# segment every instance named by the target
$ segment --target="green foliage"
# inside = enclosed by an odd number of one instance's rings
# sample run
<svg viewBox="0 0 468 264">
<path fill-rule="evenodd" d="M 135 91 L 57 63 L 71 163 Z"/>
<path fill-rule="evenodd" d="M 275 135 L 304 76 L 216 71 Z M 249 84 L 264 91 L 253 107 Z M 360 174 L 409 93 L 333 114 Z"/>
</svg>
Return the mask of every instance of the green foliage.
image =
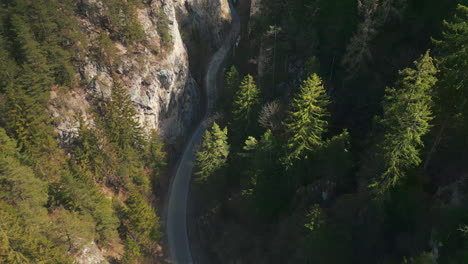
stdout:
<svg viewBox="0 0 468 264">
<path fill-rule="evenodd" d="M 318 205 L 313 205 L 307 216 L 306 224 L 304 225 L 307 231 L 304 242 L 304 247 L 306 251 L 306 256 L 309 262 L 318 263 L 345 263 L 349 262 L 349 248 L 343 237 L 336 233 L 337 230 L 327 222 L 328 220 L 326 215 L 322 208 Z"/>
<path fill-rule="evenodd" d="M 23 215 L 27 221 L 35 222 L 37 224 L 36 220 L 45 217 L 46 212 L 44 207 L 47 201 L 47 188 L 45 183 L 36 177 L 30 167 L 22 165 L 18 159 L 19 154 L 15 146 L 16 144 L 14 140 L 10 139 L 2 128 L 0 128 L 0 149 L 5 150 L 0 153 L 0 199 L 10 204 L 15 206 L 19 213 Z"/>
<path fill-rule="evenodd" d="M 145 146 L 145 161 L 146 167 L 151 169 L 152 171 L 153 178 L 156 179 L 160 176 L 162 168 L 166 166 L 167 154 L 164 150 L 164 144 L 160 138 L 156 130 L 152 130 L 150 134 L 149 140 L 147 142 Z"/>
<path fill-rule="evenodd" d="M 350 136 L 349 132 L 345 130 L 344 132 L 324 142 L 322 146 L 315 151 L 313 156 L 309 157 L 311 167 L 314 172 L 313 175 L 305 175 L 309 177 L 312 176 L 331 181 L 344 186 L 349 186 L 354 166 L 354 159 L 353 154 L 351 151 Z M 308 183 L 313 183 L 309 181 L 305 181 Z M 338 166 L 335 164 L 341 164 Z"/>
<path fill-rule="evenodd" d="M 16 141 L 8 136 L 6 132 L 3 128 L 0 128 L 0 152 L 3 158 L 4 157 L 11 156 L 15 156 L 18 152 L 17 145 Z"/>
<path fill-rule="evenodd" d="M 235 66 L 231 66 L 231 67 L 227 73 L 226 74 L 226 87 L 230 94 L 234 94 L 238 89 L 241 83 L 241 77 L 238 71 Z"/>
<path fill-rule="evenodd" d="M 395 88 L 387 88 L 385 97 L 383 103 L 383 116 L 380 122 L 383 128 L 384 134 L 383 142 L 380 144 L 381 154 L 383 158 L 383 168 L 382 172 L 378 178 L 370 187 L 375 189 L 378 193 L 383 194 L 390 188 L 398 184 L 401 179 L 404 178 L 407 170 L 420 164 L 421 160 L 419 150 L 423 145 L 422 137 L 428 132 L 430 127 L 429 122 L 432 118 L 431 105 L 432 107 L 432 88 L 437 80 L 435 76 L 437 72 L 428 51 L 427 53 L 414 63 L 415 69 L 408 68 L 400 72 L 399 78 L 395 85 Z"/>
<path fill-rule="evenodd" d="M 103 189 L 111 193 L 134 188 L 146 195 L 150 190 L 150 182 L 144 166 L 157 175 L 165 164 L 163 145 L 155 133 L 145 142 L 135 116 L 135 109 L 125 89 L 117 83 L 110 101 L 103 104 L 99 117 L 95 117 L 97 127 L 90 128 L 81 120 L 79 134 L 67 147 L 68 157 L 59 146 L 54 130 L 54 121 L 48 111 L 51 87 L 64 86 L 73 88 L 77 85 L 75 68 L 88 54 L 88 46 L 78 20 L 78 12 L 88 4 L 69 0 L 9 0 L 0 4 L 0 105 L 0 242 L 0 263 L 71 263 L 73 254 L 92 239 L 102 248 L 108 248 L 121 243 L 118 231 L 119 221 L 110 199 L 103 195 Z M 92 48 L 96 50 L 97 58 L 112 68 L 118 61 L 114 40 L 129 44 L 144 41 L 144 33 L 136 18 L 136 7 L 142 7 L 142 1 L 110 1 L 104 1 L 104 18 L 97 27 L 98 37 Z M 161 235 L 157 232 L 138 230 L 140 243 L 146 239 L 153 240 Z M 169 28 L 167 17 L 163 13 L 157 26 L 163 30 Z M 157 225 L 157 217 L 147 213 L 153 223 Z M 129 204 L 130 211 L 135 215 L 139 212 Z M 111 30 L 110 38 L 102 27 L 106 27 Z M 142 256 L 149 252 L 143 246 Z M 170 36 L 161 41 L 170 41 Z M 107 186 L 116 187 L 112 191 Z M 147 205 L 146 211 L 153 209 Z"/>
<path fill-rule="evenodd" d="M 132 147 L 140 147 L 142 143 L 142 137 L 139 123 L 136 119 L 136 110 L 130 97 L 126 90 L 120 83 L 116 83 L 112 92 L 111 99 L 107 103 L 106 107 L 103 112 L 104 128 L 111 142 L 115 143 L 122 149 L 129 146 Z"/>
<path fill-rule="evenodd" d="M 6 15 L 8 23 L 17 24 L 17 19 L 21 20 L 28 25 L 29 30 L 35 40 L 42 45 L 39 47 L 47 59 L 54 79 L 57 84 L 70 87 L 76 84 L 75 75 L 75 71 L 73 63 L 82 59 L 83 51 L 86 46 L 86 42 L 82 33 L 79 28 L 75 14 L 75 9 L 76 4 L 70 0 L 50 0 L 52 1 L 40 0 L 35 1 L 27 0 L 13 0 L 6 4 L 8 11 Z M 21 54 L 21 50 L 15 50 L 18 47 L 16 43 L 21 42 L 20 38 L 23 38 L 22 30 L 16 31 L 19 28 L 15 28 L 11 33 L 6 30 L 6 34 L 13 41 L 15 57 L 20 56 L 24 59 L 24 54 Z M 74 55 L 72 59 L 71 53 Z"/>
<path fill-rule="evenodd" d="M 253 130 L 256 123 L 257 118 L 260 108 L 260 92 L 255 84 L 253 77 L 250 75 L 246 75 L 242 81 L 238 90 L 237 90 L 233 104 L 233 108 L 234 130 L 237 132 L 236 137 L 243 139 L 247 133 Z"/>
<path fill-rule="evenodd" d="M 156 245 L 162 236 L 160 230 L 159 219 L 151 205 L 147 203 L 142 195 L 137 190 L 132 190 L 125 204 L 125 206 L 122 210 L 122 227 L 127 243 L 126 254 L 128 259 L 140 257 L 142 252 L 145 252 L 153 255 L 156 249 Z"/>
<path fill-rule="evenodd" d="M 5 263 L 66 263 L 61 245 L 57 242 L 57 238 L 48 232 L 50 225 L 50 221 L 47 214 L 46 204 L 47 200 L 47 186 L 45 182 L 37 178 L 30 167 L 21 164 L 19 159 L 21 155 L 16 148 L 16 142 L 8 137 L 3 129 L 0 127 L 0 172 L 0 252 L 0 262 Z"/>
<path fill-rule="evenodd" d="M 468 7 L 459 4 L 454 18 L 450 22 L 444 21 L 444 29 L 441 40 L 435 40 L 437 64 L 440 70 L 440 74 L 437 92 L 440 102 L 438 105 L 443 113 L 451 116 L 461 114 L 466 118 L 468 111 L 468 104 L 466 103 L 468 96 L 468 76 L 465 71 L 468 67 L 468 50 L 465 48 L 468 41 Z"/>
<path fill-rule="evenodd" d="M 169 20 L 163 8 L 160 8 L 157 12 L 156 14 L 157 18 L 157 25 L 158 33 L 161 39 L 161 44 L 162 48 L 166 51 L 170 51 L 172 47 L 172 36 L 170 33 Z"/>
<path fill-rule="evenodd" d="M 322 80 L 315 73 L 303 82 L 298 93 L 291 104 L 286 123 L 287 130 L 290 137 L 288 144 L 289 151 L 288 158 L 288 163 L 295 159 L 299 159 L 307 155 L 307 152 L 313 151 L 317 147 L 323 144 L 322 136 L 327 130 L 328 122 L 324 119 L 329 115 L 326 108 L 329 104 L 329 100 L 322 83 Z"/>
<path fill-rule="evenodd" d="M 87 128 L 82 119 L 80 125 L 78 136 L 73 143 L 74 146 L 73 151 L 74 157 L 79 163 L 84 171 L 90 171 L 93 176 L 106 176 L 102 173 L 100 168 L 104 165 L 101 143 L 96 133 L 97 132 Z"/>
<path fill-rule="evenodd" d="M 210 130 L 207 130 L 204 135 L 202 141 L 196 154 L 196 166 L 197 172 L 194 174 L 197 176 L 196 180 L 201 183 L 205 183 L 211 180 L 216 177 L 215 174 L 226 165 L 227 159 L 229 155 L 230 147 L 227 141 L 228 137 L 228 132 L 227 128 L 221 129 L 217 123 L 215 122 Z"/>
<path fill-rule="evenodd" d="M 63 244 L 67 245 L 67 251 L 73 251 L 79 249 L 85 244 L 90 242 L 90 241 L 94 240 L 94 225 L 95 225 L 91 216 L 86 214 L 85 215 L 81 215 L 77 213 L 59 209 L 59 212 L 56 212 L 56 217 L 54 229 L 52 230 L 56 235 L 57 239 L 57 243 Z"/>
<path fill-rule="evenodd" d="M 253 136 L 248 138 L 245 143 L 243 156 L 246 158 L 249 165 L 246 171 L 250 178 L 249 186 L 242 193 L 252 200 L 256 209 L 261 216 L 268 220 L 275 219 L 286 207 L 289 201 L 289 182 L 284 172 L 284 168 L 280 160 L 282 156 L 281 149 L 278 139 L 274 137 L 269 129 L 258 142 Z"/>
<path fill-rule="evenodd" d="M 111 30 L 112 36 L 126 44 L 129 45 L 135 42 L 141 42 L 145 40 L 145 34 L 141 25 L 137 19 L 137 10 L 135 5 L 133 1 L 105 0 L 104 3 L 106 6 L 106 15 L 109 20 L 109 25 L 108 25 Z"/>
<path fill-rule="evenodd" d="M 307 77 L 308 77 L 316 73 L 320 72 L 320 62 L 317 57 L 313 56 L 309 58 L 308 58 L 304 66 L 304 72 Z"/>
<path fill-rule="evenodd" d="M 71 258 L 65 255 L 66 249 L 60 244 L 54 244 L 52 240 L 47 236 L 49 230 L 45 229 L 40 230 L 37 226 L 31 225 L 25 222 L 26 219 L 12 206 L 7 204 L 0 200 L 0 262 L 16 264 L 28 263 L 63 264 L 72 262 Z"/>
<path fill-rule="evenodd" d="M 310 232 L 313 232 L 319 230 L 325 223 L 325 221 L 323 213 L 319 205 L 314 205 L 307 215 L 308 222 L 304 225 Z"/>
<path fill-rule="evenodd" d="M 105 63 L 110 66 L 113 66 L 114 64 L 119 62 L 118 51 L 114 43 L 105 32 L 101 32 L 96 39 L 97 45 L 97 47 L 95 52 L 98 60 Z"/>
<path fill-rule="evenodd" d="M 98 241 L 104 245 L 108 242 L 118 241 L 118 235 L 116 230 L 118 226 L 118 220 L 113 209 L 111 201 L 102 194 L 97 187 L 93 185 L 85 179 L 80 179 L 78 174 L 73 176 L 69 174 L 63 174 L 61 181 L 50 185 L 49 190 L 49 196 L 48 206 L 51 208 L 59 208 L 63 207 L 69 211 L 80 212 L 83 216 L 88 215 L 92 216 L 94 220 L 94 229 L 98 236 Z"/>
<path fill-rule="evenodd" d="M 458 264 L 465 263 L 468 259 L 467 249 L 468 247 L 468 240 L 466 235 L 461 228 L 468 223 L 468 216 L 466 208 L 454 205 L 449 207 L 437 210 L 434 217 L 435 221 L 435 230 L 434 239 L 442 245 L 439 249 L 439 258 L 437 259 L 437 263 L 446 264 L 444 263 L 450 264 L 454 263 Z"/>
<path fill-rule="evenodd" d="M 46 121 L 47 117 L 44 112 L 47 101 L 49 97 L 48 92 L 52 83 L 50 76 L 50 70 L 44 52 L 39 48 L 40 44 L 34 40 L 34 37 L 27 23 L 19 15 L 14 15 L 11 20 L 12 26 L 12 30 L 15 34 L 15 40 L 18 50 L 19 55 L 24 62 L 21 66 L 21 72 L 13 85 L 7 86 L 6 91 L 7 102 L 5 115 L 8 129 L 13 132 L 22 144 L 32 140 L 33 134 L 33 129 L 38 127 L 42 123 Z"/>
<path fill-rule="evenodd" d="M 403 264 L 435 264 L 437 263 L 432 254 L 428 252 L 423 252 L 423 253 L 415 258 L 412 258 L 408 260 L 404 259 Z"/>
</svg>

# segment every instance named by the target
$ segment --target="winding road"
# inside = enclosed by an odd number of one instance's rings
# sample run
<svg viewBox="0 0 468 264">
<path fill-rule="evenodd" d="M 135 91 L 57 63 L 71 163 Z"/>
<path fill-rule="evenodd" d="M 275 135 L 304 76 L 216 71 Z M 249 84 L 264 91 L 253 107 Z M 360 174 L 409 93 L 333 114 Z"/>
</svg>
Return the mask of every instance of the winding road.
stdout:
<svg viewBox="0 0 468 264">
<path fill-rule="evenodd" d="M 205 131 L 206 131 L 209 125 L 208 119 L 211 115 L 213 111 L 217 93 L 217 80 L 220 69 L 223 62 L 228 55 L 231 48 L 234 44 L 240 32 L 240 21 L 234 8 L 230 1 L 232 20 L 231 31 L 223 44 L 210 60 L 205 77 L 205 85 L 207 110 L 202 120 L 192 135 L 185 148 L 177 169 L 174 179 L 171 186 L 166 223 L 167 221 L 166 231 L 172 263 L 182 264 L 193 263 L 187 231 L 187 202 L 193 167 L 195 158 L 194 147 L 199 144 Z"/>
</svg>

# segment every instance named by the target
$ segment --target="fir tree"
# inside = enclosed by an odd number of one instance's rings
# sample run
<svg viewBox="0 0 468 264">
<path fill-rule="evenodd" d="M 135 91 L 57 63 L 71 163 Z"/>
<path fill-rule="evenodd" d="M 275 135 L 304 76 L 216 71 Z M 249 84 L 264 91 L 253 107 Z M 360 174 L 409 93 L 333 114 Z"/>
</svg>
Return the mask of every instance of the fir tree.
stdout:
<svg viewBox="0 0 468 264">
<path fill-rule="evenodd" d="M 108 103 L 104 114 L 105 128 L 110 140 L 118 144 L 119 147 L 123 149 L 125 146 L 140 147 L 142 144 L 142 137 L 139 124 L 136 118 L 136 110 L 130 97 L 124 87 L 120 83 L 116 83 L 112 92 L 111 99 Z"/>
<path fill-rule="evenodd" d="M 437 63 L 440 73 L 439 82 L 437 86 L 437 94 L 440 101 L 437 105 L 441 108 L 440 111 L 446 116 L 453 116 L 461 113 L 465 119 L 468 118 L 468 75 L 466 71 L 468 68 L 468 51 L 466 47 L 468 40 L 468 7 L 459 4 L 454 17 L 450 22 L 444 21 L 444 29 L 441 40 L 433 40 L 436 47 Z"/>
<path fill-rule="evenodd" d="M 238 90 L 241 80 L 241 79 L 240 75 L 235 66 L 231 66 L 231 67 L 227 73 L 226 74 L 226 84 L 229 94 L 233 94 Z"/>
<path fill-rule="evenodd" d="M 16 36 L 16 43 L 19 50 L 19 55 L 24 62 L 21 66 L 21 71 L 14 85 L 8 86 L 6 91 L 7 101 L 6 109 L 7 125 L 9 130 L 13 132 L 21 143 L 31 142 L 34 132 L 38 125 L 47 121 L 47 117 L 45 114 L 46 103 L 49 98 L 49 92 L 52 82 L 50 75 L 50 70 L 47 65 L 47 61 L 43 53 L 40 49 L 40 44 L 36 42 L 26 22 L 20 16 L 14 15 L 11 22 Z"/>
<path fill-rule="evenodd" d="M 326 109 L 329 103 L 329 99 L 326 93 L 321 80 L 318 75 L 313 74 L 303 82 L 299 89 L 299 92 L 293 100 L 286 122 L 287 131 L 290 136 L 288 143 L 289 152 L 288 157 L 288 161 L 301 158 L 318 146 L 320 146 L 323 142 L 322 135 L 326 132 L 328 122 L 324 119 L 329 115 Z"/>
<path fill-rule="evenodd" d="M 162 169 L 167 165 L 166 161 L 168 156 L 164 150 L 164 143 L 160 138 L 156 130 L 152 130 L 150 134 L 149 140 L 146 144 L 145 153 L 145 160 L 146 166 L 152 170 L 152 174 L 154 178 L 159 177 Z"/>
<path fill-rule="evenodd" d="M 227 141 L 228 137 L 228 131 L 225 127 L 222 131 L 218 124 L 214 123 L 211 129 L 206 131 L 203 137 L 202 141 L 196 154 L 196 164 L 197 172 L 195 173 L 198 182 L 205 182 L 209 181 L 212 176 L 218 171 L 226 165 L 227 159 L 229 152 L 230 147 Z"/>
<path fill-rule="evenodd" d="M 248 188 L 243 191 L 243 195 L 248 197 L 252 200 L 259 215 L 268 220 L 274 219 L 286 206 L 288 202 L 288 183 L 284 173 L 284 168 L 280 160 L 281 156 L 281 146 L 276 138 L 269 129 L 264 134 L 258 142 L 254 137 L 250 137 L 246 140 L 244 148 L 245 153 L 241 154 L 246 158 L 249 164 L 247 172 L 250 178 L 250 184 Z"/>
<path fill-rule="evenodd" d="M 260 92 L 255 84 L 253 77 L 250 75 L 246 75 L 240 85 L 239 89 L 236 93 L 233 108 L 233 112 L 234 126 L 235 130 L 239 133 L 237 137 L 243 138 L 248 131 L 253 131 L 261 105 L 260 104 Z"/>
<path fill-rule="evenodd" d="M 399 77 L 394 88 L 387 88 L 383 103 L 383 116 L 380 122 L 384 131 L 384 137 L 383 141 L 379 146 L 383 161 L 383 167 L 382 172 L 370 187 L 374 188 L 380 195 L 400 182 L 405 176 L 408 169 L 417 166 L 421 163 L 420 153 L 420 149 L 423 145 L 422 137 L 429 131 L 430 126 L 429 122 L 433 119 L 431 110 L 432 102 L 432 88 L 437 80 L 435 76 L 437 71 L 428 52 L 414 63 L 414 69 L 408 68 L 400 72 Z"/>
<path fill-rule="evenodd" d="M 126 205 L 124 220 L 124 225 L 126 232 L 127 241 L 132 241 L 136 243 L 140 248 L 149 253 L 154 253 L 154 250 L 157 243 L 162 236 L 160 231 L 159 220 L 153 208 L 147 203 L 142 195 L 137 190 L 132 190 L 129 197 L 125 203 Z"/>
</svg>

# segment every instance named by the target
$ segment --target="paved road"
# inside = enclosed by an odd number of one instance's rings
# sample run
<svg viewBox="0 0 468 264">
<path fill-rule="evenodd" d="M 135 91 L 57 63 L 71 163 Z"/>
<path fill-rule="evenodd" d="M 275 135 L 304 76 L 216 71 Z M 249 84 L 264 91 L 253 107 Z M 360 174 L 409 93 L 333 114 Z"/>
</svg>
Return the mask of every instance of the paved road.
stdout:
<svg viewBox="0 0 468 264">
<path fill-rule="evenodd" d="M 217 80 L 221 65 L 229 53 L 231 48 L 235 42 L 240 31 L 240 21 L 232 5 L 230 3 L 232 18 L 232 27 L 229 35 L 221 47 L 213 56 L 208 66 L 207 72 L 205 76 L 205 86 L 207 97 L 207 110 L 203 119 L 194 132 L 187 144 L 180 161 L 171 188 L 168 208 L 166 233 L 168 237 L 170 255 L 173 263 L 182 264 L 189 263 L 193 263 L 190 248 L 187 232 L 187 202 L 191 177 L 192 176 L 193 162 L 195 160 L 194 147 L 200 142 L 203 135 L 209 125 L 207 119 L 212 114 L 217 93 Z"/>
</svg>

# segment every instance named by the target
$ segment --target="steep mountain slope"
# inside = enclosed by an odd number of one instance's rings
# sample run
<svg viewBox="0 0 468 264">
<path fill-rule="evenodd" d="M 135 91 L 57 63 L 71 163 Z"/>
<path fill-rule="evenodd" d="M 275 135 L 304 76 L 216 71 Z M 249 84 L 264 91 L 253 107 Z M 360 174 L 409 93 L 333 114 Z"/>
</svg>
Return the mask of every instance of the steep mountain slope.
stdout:
<svg viewBox="0 0 468 264">
<path fill-rule="evenodd" d="M 229 13 L 226 14 L 227 1 L 111 0 L 11 0 L 0 3 L 0 58 L 4 62 L 0 68 L 0 249 L 0 262 L 89 263 L 139 263 L 163 261 L 164 255 L 159 244 L 162 237 L 158 217 L 153 206 L 164 192 L 164 184 L 160 184 L 160 177 L 167 161 L 173 162 L 192 126 L 202 114 L 200 84 L 202 78 L 194 78 L 190 66 L 195 50 L 190 43 L 198 42 L 193 37 L 209 29 L 219 33 L 206 35 L 199 45 L 205 49 L 207 55 L 216 50 L 230 21 Z M 189 28 L 180 24 L 195 20 L 200 23 Z M 194 61 L 201 68 L 204 62 Z"/>
</svg>

